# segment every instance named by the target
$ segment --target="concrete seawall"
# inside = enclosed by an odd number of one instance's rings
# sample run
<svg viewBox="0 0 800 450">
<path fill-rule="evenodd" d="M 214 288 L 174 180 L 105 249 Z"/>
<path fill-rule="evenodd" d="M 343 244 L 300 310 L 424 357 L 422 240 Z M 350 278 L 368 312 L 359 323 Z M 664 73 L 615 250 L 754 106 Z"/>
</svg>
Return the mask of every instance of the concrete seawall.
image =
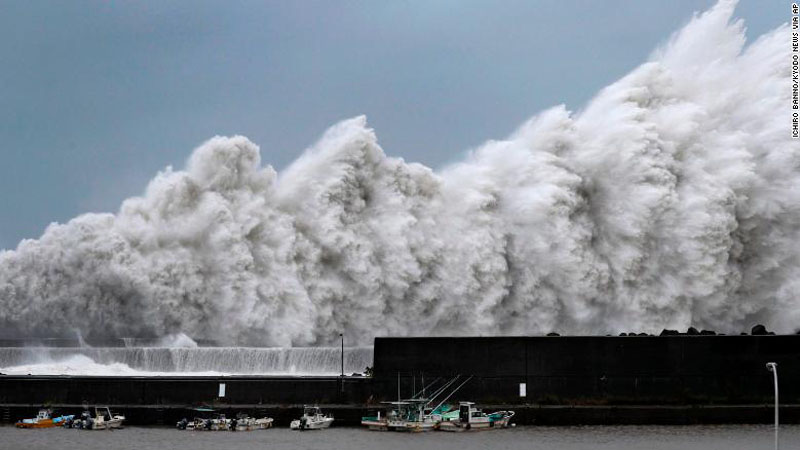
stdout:
<svg viewBox="0 0 800 450">
<path fill-rule="evenodd" d="M 485 403 L 504 404 L 527 403 L 553 405 L 721 405 L 770 404 L 773 400 L 773 377 L 765 368 L 766 362 L 777 362 L 781 381 L 781 401 L 788 404 L 800 404 L 800 385 L 791 381 L 800 379 L 800 335 L 777 336 L 688 336 L 576 337 L 421 338 L 376 338 L 374 350 L 374 390 L 390 399 L 396 397 L 397 374 L 401 379 L 401 392 L 408 393 L 423 373 L 428 377 L 461 375 L 474 377 L 460 392 L 458 396 Z M 520 397 L 520 383 L 525 383 L 526 397 Z"/>
<path fill-rule="evenodd" d="M 34 416 L 39 407 L 45 405 L 66 413 L 79 413 L 85 406 L 108 405 L 114 410 L 125 414 L 131 424 L 171 424 L 184 417 L 190 418 L 197 414 L 192 408 L 203 406 L 234 416 L 236 412 L 245 411 L 255 415 L 267 415 L 274 418 L 278 424 L 287 423 L 302 411 L 303 405 L 310 404 L 325 405 L 336 412 L 340 422 L 357 424 L 371 394 L 369 379 L 362 377 L 246 377 L 119 377 L 35 376 L 0 376 L 0 421 L 13 422 L 21 418 Z M 220 384 L 224 384 L 224 396 L 220 397 Z"/>
<path fill-rule="evenodd" d="M 399 377 L 400 395 L 405 398 L 421 388 L 423 376 L 426 384 L 458 375 L 469 380 L 451 400 L 473 400 L 490 409 L 514 409 L 517 413 L 515 421 L 522 424 L 767 423 L 772 420 L 773 387 L 771 374 L 764 368 L 767 361 L 777 362 L 781 383 L 781 418 L 783 423 L 800 423 L 800 389 L 792 382 L 800 377 L 800 335 L 778 336 L 557 337 L 447 338 L 377 338 L 374 344 L 374 377 L 288 377 L 277 376 L 165 377 L 0 376 L 0 421 L 10 422 L 33 415 L 42 404 L 57 407 L 68 413 L 79 412 L 83 405 L 107 405 L 126 414 L 132 424 L 171 424 L 183 417 L 192 417 L 194 406 L 207 405 L 224 412 L 244 411 L 275 417 L 278 425 L 288 424 L 304 404 L 318 404 L 334 412 L 340 424 L 358 424 L 359 418 L 381 401 L 397 399 Z M 219 383 L 225 383 L 225 397 L 219 397 Z M 521 396 L 520 385 L 524 384 L 525 396 Z"/>
</svg>

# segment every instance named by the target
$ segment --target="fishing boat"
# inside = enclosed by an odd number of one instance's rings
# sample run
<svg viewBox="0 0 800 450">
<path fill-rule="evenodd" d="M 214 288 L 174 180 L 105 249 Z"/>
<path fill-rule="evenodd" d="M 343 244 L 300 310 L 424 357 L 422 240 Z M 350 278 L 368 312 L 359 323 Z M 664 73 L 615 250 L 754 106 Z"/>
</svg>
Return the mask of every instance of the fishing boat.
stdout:
<svg viewBox="0 0 800 450">
<path fill-rule="evenodd" d="M 97 430 L 114 429 L 118 429 L 122 428 L 122 424 L 125 419 L 125 416 L 112 414 L 108 406 L 96 407 L 94 421 L 90 429 Z"/>
<path fill-rule="evenodd" d="M 198 431 L 205 430 L 209 430 L 211 424 L 210 420 L 211 420 L 210 414 L 214 414 L 215 410 L 211 408 L 203 407 L 198 407 L 193 409 L 196 413 L 195 417 L 191 420 L 184 418 L 176 423 L 176 428 L 180 430 L 194 430 Z"/>
<path fill-rule="evenodd" d="M 176 423 L 176 428 L 180 430 L 194 430 L 199 431 L 204 430 L 208 430 L 210 426 L 210 419 L 196 417 L 190 421 L 190 420 L 184 418 Z"/>
<path fill-rule="evenodd" d="M 74 416 L 72 415 L 64 415 L 53 418 L 51 409 L 43 409 L 38 410 L 37 417 L 29 419 L 23 419 L 15 424 L 16 427 L 25 429 L 30 428 L 49 428 L 63 426 L 64 423 L 72 420 Z"/>
<path fill-rule="evenodd" d="M 227 431 L 230 429 L 232 420 L 227 418 L 225 414 L 220 414 L 207 420 L 205 429 L 211 431 Z"/>
<path fill-rule="evenodd" d="M 442 431 L 453 431 L 486 430 L 496 428 L 508 428 L 510 420 L 514 415 L 514 411 L 499 411 L 491 413 L 485 413 L 481 410 L 475 407 L 473 402 L 460 402 L 459 409 L 442 415 L 442 419 L 437 428 Z"/>
<path fill-rule="evenodd" d="M 94 421 L 89 410 L 84 410 L 80 416 L 74 417 L 71 420 L 65 421 L 63 426 L 66 428 L 85 429 L 91 429 Z"/>
<path fill-rule="evenodd" d="M 232 431 L 250 431 L 267 429 L 272 427 L 273 419 L 268 417 L 256 418 L 250 417 L 245 414 L 239 414 L 235 420 L 230 425 Z"/>
<path fill-rule="evenodd" d="M 322 413 L 321 409 L 316 406 L 305 406 L 304 409 L 303 414 L 300 419 L 293 420 L 290 424 L 290 429 L 295 430 L 309 430 L 324 429 L 330 427 L 334 420 L 333 417 Z"/>
<path fill-rule="evenodd" d="M 385 413 L 383 417 L 381 415 L 381 410 L 376 410 L 374 415 L 362 416 L 361 425 L 369 428 L 367 429 L 378 431 L 388 431 L 388 424 Z"/>
<path fill-rule="evenodd" d="M 225 414 L 215 414 L 210 417 L 196 417 L 190 421 L 184 418 L 176 423 L 176 428 L 180 430 L 209 431 L 250 431 L 267 429 L 272 427 L 273 423 L 273 419 L 268 417 L 256 418 L 250 417 L 244 413 L 239 413 L 236 418 L 232 419 L 227 418 Z M 214 409 L 202 408 L 197 408 L 194 410 L 202 413 L 213 413 Z"/>
<path fill-rule="evenodd" d="M 442 419 L 442 413 L 449 410 L 444 404 L 449 398 L 469 381 L 472 377 L 468 378 L 456 387 L 452 388 L 460 378 L 459 374 L 438 388 L 430 398 L 426 398 L 424 378 L 421 392 L 415 392 L 411 399 L 400 400 L 400 386 L 398 374 L 398 401 L 382 403 L 387 404 L 385 416 L 381 417 L 380 412 L 373 416 L 362 417 L 361 424 L 371 430 L 390 431 L 402 431 L 423 432 L 437 429 Z M 430 406 L 435 399 L 449 390 L 452 389 L 446 397 L 434 407 Z"/>
<path fill-rule="evenodd" d="M 379 410 L 376 415 L 362 417 L 361 425 L 368 427 L 370 430 L 387 431 L 404 431 L 421 432 L 434 430 L 437 426 L 440 419 L 440 416 L 427 412 L 426 407 L 428 399 L 411 399 L 403 401 L 384 402 L 387 406 L 385 415 L 381 416 Z"/>
<path fill-rule="evenodd" d="M 392 402 L 382 402 L 387 405 L 385 414 L 382 418 L 379 410 L 376 416 L 362 417 L 362 425 L 367 426 L 370 430 L 387 431 L 403 431 L 408 430 L 407 426 L 409 422 L 414 420 L 410 403 L 406 401 L 396 401 Z"/>
<path fill-rule="evenodd" d="M 394 417 L 390 417 L 389 424 L 390 429 L 394 431 L 406 431 L 421 432 L 434 430 L 438 425 L 441 417 L 427 413 L 426 408 L 428 404 L 428 399 L 422 398 L 413 398 L 406 401 L 408 407 L 398 409 L 401 414 Z"/>
</svg>

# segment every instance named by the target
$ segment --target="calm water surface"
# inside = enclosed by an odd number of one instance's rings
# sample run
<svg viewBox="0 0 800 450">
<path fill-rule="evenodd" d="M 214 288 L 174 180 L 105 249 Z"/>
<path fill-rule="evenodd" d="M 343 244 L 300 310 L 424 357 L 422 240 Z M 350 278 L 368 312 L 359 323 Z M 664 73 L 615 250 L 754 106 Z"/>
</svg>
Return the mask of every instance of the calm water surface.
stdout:
<svg viewBox="0 0 800 450">
<path fill-rule="evenodd" d="M 192 432 L 160 427 L 130 427 L 115 431 L 86 431 L 66 429 L 18 430 L 9 426 L 0 426 L 0 449 L 40 450 L 73 449 L 79 450 L 96 449 L 112 450 L 133 449 L 145 450 L 166 449 L 208 450 L 229 449 L 325 449 L 361 450 L 388 449 L 406 450 L 410 448 L 442 450 L 503 449 L 552 449 L 575 450 L 583 449 L 648 450 L 684 449 L 723 450 L 768 450 L 773 448 L 773 427 L 764 425 L 726 425 L 722 426 L 644 426 L 526 427 L 470 433 L 453 433 L 433 432 L 421 434 L 407 434 L 383 432 L 372 432 L 358 428 L 333 428 L 323 431 L 298 432 L 280 428 L 249 432 Z M 800 426 L 782 426 L 781 431 L 781 449 L 800 448 Z"/>
</svg>

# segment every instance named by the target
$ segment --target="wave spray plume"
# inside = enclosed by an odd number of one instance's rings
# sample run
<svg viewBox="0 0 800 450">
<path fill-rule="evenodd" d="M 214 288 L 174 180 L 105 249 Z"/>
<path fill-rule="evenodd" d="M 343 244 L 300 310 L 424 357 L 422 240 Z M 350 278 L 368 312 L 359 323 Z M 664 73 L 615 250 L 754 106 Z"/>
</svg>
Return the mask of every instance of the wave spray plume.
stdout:
<svg viewBox="0 0 800 450">
<path fill-rule="evenodd" d="M 487 142 L 459 163 L 438 172 L 385 154 L 363 116 L 338 123 L 281 174 L 261 164 L 259 148 L 244 137 L 215 137 L 194 150 L 184 171 L 164 170 L 152 180 L 143 196 L 125 200 L 117 214 L 87 214 L 49 227 L 38 240 L 23 240 L 16 250 L 0 252 L 0 327 L 22 335 L 80 331 L 86 336 L 161 336 L 179 333 L 224 343 L 293 346 L 332 344 L 340 332 L 365 345 L 376 335 L 498 335 L 548 332 L 597 333 L 697 326 L 736 332 L 760 321 L 781 332 L 793 331 L 800 321 L 800 141 L 791 141 L 787 124 L 790 94 L 786 24 L 746 45 L 742 21 L 731 21 L 736 2 L 722 1 L 708 11 L 695 17 L 646 63 L 602 91 L 577 115 L 559 106 L 533 117 L 508 139 Z"/>
</svg>

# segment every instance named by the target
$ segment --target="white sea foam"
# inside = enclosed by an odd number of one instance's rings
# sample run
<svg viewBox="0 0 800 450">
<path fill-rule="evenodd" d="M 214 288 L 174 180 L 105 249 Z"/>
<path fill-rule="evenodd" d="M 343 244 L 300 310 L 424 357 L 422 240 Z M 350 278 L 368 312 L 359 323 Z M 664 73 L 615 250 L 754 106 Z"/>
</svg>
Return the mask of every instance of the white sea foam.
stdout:
<svg viewBox="0 0 800 450">
<path fill-rule="evenodd" d="M 57 362 L 45 362 L 0 368 L 0 372 L 9 375 L 81 375 L 104 376 L 145 376 L 176 375 L 176 373 L 152 372 L 136 370 L 123 363 L 100 364 L 85 355 L 74 355 Z M 211 376 L 224 374 L 215 372 L 189 374 L 199 376 L 206 375 Z"/>
<path fill-rule="evenodd" d="M 71 348 L 49 347 L 0 347 L 0 373 L 11 375 L 82 375 L 105 376 L 152 376 L 173 375 L 190 376 L 213 375 L 283 375 L 304 376 L 339 375 L 343 367 L 346 374 L 362 373 L 373 364 L 372 347 L 349 347 L 342 350 L 337 347 L 291 348 L 215 347 L 94 347 Z"/>
<path fill-rule="evenodd" d="M 558 106 L 533 117 L 508 139 L 486 142 L 463 161 L 439 172 L 386 155 L 363 117 L 346 120 L 330 128 L 318 142 L 281 174 L 261 164 L 259 148 L 244 137 L 215 137 L 194 150 L 184 171 L 168 168 L 153 178 L 143 196 L 126 200 L 117 214 L 89 214 L 49 227 L 39 239 L 22 241 L 16 250 L 0 253 L 0 326 L 26 336 L 78 329 L 86 336 L 160 336 L 179 333 L 230 344 L 309 345 L 335 344 L 341 331 L 351 341 L 368 344 L 375 335 L 521 334 L 546 332 L 597 333 L 696 326 L 737 332 L 758 321 L 785 333 L 798 327 L 800 274 L 800 143 L 789 138 L 790 70 L 785 24 L 746 46 L 743 23 L 731 20 L 736 2 L 724 1 L 694 18 L 644 65 L 600 92 L 579 114 Z"/>
</svg>

